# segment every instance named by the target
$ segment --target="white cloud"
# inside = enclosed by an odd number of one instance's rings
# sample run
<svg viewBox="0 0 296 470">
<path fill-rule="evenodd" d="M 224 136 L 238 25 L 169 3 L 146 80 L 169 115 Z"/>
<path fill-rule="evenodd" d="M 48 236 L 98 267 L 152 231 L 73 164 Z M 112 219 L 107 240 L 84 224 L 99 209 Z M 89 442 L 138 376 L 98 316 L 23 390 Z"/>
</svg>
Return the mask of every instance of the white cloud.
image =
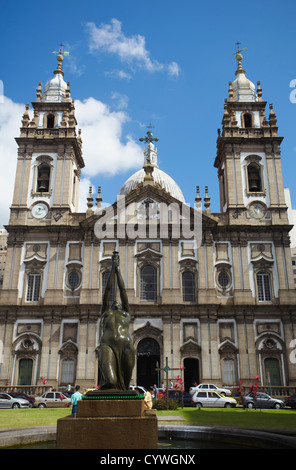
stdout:
<svg viewBox="0 0 296 470">
<path fill-rule="evenodd" d="M 180 73 L 180 69 L 179 65 L 175 62 L 173 61 L 172 63 L 168 65 L 168 72 L 170 76 L 174 77 L 178 77 Z"/>
<path fill-rule="evenodd" d="M 15 137 L 19 136 L 19 130 L 21 126 L 21 119 L 25 109 L 25 105 L 23 104 L 15 103 L 10 99 L 4 96 L 3 100 L 0 104 L 0 165 L 2 169 L 0 173 L 0 186 L 1 190 L 0 197 L 0 227 L 8 223 L 10 214 L 9 208 L 10 208 L 12 201 L 14 186 L 16 168 L 17 158 L 17 145 L 15 141 Z"/>
<path fill-rule="evenodd" d="M 75 101 L 76 115 L 78 127 L 82 129 L 83 153 L 85 163 L 80 184 L 81 204 L 81 211 L 86 209 L 86 197 L 88 193 L 88 189 L 92 184 L 92 179 L 99 175 L 106 175 L 111 176 L 128 170 L 141 168 L 143 161 L 143 149 L 130 135 L 123 139 L 123 126 L 130 119 L 127 113 L 121 110 L 113 111 L 106 104 L 93 98 L 88 98 L 82 102 L 78 100 Z M 3 103 L 0 103 L 0 165 L 3 170 L 0 174 L 0 186 L 1 190 L 0 205 L 0 226 L 8 223 L 10 213 L 9 209 L 12 202 L 17 160 L 17 145 L 14 138 L 19 136 L 22 116 L 25 110 L 25 104 L 14 103 L 11 99 L 4 97 Z M 127 96 L 114 94 L 113 98 L 118 105 L 127 106 Z M 97 188 L 93 188 L 95 194 Z M 32 110 L 30 113 L 32 118 Z"/>
<path fill-rule="evenodd" d="M 114 175 L 141 166 L 143 158 L 143 152 L 139 144 L 134 141 L 131 136 L 127 136 L 126 143 L 122 141 L 123 126 L 129 119 L 128 115 L 122 111 L 113 111 L 105 104 L 93 98 L 88 98 L 82 102 L 78 100 L 75 103 L 76 115 L 78 127 L 82 129 L 83 154 L 86 166 L 83 171 L 86 176 L 93 177 L 100 174 L 109 175 Z"/>
<path fill-rule="evenodd" d="M 117 78 L 121 80 L 130 80 L 133 78 L 132 74 L 129 73 L 123 70 L 113 70 L 111 71 L 106 71 L 105 74 L 106 76 L 110 76 L 112 78 Z"/>
<path fill-rule="evenodd" d="M 79 192 L 78 211 L 81 212 L 85 212 L 87 208 L 87 201 L 86 199 L 89 193 L 89 187 L 91 186 L 94 194 L 96 191 L 91 182 L 90 178 L 86 177 L 82 177 L 79 186 Z"/>
<path fill-rule="evenodd" d="M 117 92 L 113 92 L 111 96 L 111 98 L 116 104 L 117 109 L 123 109 L 128 107 L 128 104 L 129 100 L 128 96 L 122 93 Z"/>
<path fill-rule="evenodd" d="M 167 71 L 170 76 L 178 76 L 180 70 L 178 65 L 175 61 L 167 65 L 161 63 L 150 57 L 150 53 L 146 48 L 146 44 L 145 37 L 139 34 L 128 37 L 123 33 L 121 27 L 122 23 L 114 17 L 109 24 L 102 24 L 98 27 L 92 22 L 87 23 L 87 27 L 90 35 L 90 50 L 93 52 L 105 52 L 111 54 L 117 55 L 121 61 L 132 65 L 136 65 L 150 72 Z M 122 79 L 123 77 L 123 72 L 121 71 Z"/>
</svg>

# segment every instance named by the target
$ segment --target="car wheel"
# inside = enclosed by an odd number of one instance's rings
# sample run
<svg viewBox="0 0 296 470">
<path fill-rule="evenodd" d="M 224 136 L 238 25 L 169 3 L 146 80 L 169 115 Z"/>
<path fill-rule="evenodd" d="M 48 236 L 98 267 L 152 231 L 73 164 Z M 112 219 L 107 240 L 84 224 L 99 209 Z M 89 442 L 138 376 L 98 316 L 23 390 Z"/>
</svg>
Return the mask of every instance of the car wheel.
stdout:
<svg viewBox="0 0 296 470">
<path fill-rule="evenodd" d="M 21 407 L 20 406 L 18 403 L 17 403 L 13 403 L 12 408 L 16 409 Z"/>
<path fill-rule="evenodd" d="M 202 408 L 202 404 L 199 402 L 197 403 L 196 404 L 196 408 Z"/>
<path fill-rule="evenodd" d="M 252 402 L 250 402 L 247 404 L 247 408 L 252 409 L 254 406 Z"/>
<path fill-rule="evenodd" d="M 225 403 L 224 408 L 231 408 L 231 404 L 229 403 Z"/>
<path fill-rule="evenodd" d="M 282 406 L 278 403 L 277 402 L 274 406 L 275 409 L 280 409 L 281 407 Z"/>
<path fill-rule="evenodd" d="M 44 408 L 47 406 L 43 403 L 40 403 L 38 406 L 38 408 Z"/>
</svg>

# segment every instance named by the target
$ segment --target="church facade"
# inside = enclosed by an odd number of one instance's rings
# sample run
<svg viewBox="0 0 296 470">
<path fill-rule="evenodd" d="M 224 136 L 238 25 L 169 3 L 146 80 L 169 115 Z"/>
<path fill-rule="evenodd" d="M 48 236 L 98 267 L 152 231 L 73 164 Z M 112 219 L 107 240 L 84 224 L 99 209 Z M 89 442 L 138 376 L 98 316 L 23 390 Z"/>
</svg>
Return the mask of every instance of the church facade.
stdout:
<svg viewBox="0 0 296 470">
<path fill-rule="evenodd" d="M 173 179 L 158 167 L 156 150 L 151 132 L 147 132 L 143 167 L 124 183 L 113 205 L 103 209 L 100 188 L 95 199 L 90 190 L 85 213 L 78 212 L 79 181 L 84 165 L 81 134 L 75 117 L 75 105 L 63 76 L 61 53 L 53 77 L 42 90 L 40 82 L 33 105 L 34 117 L 30 118 L 28 105 L 21 120 L 14 193 L 8 226 L 7 253 L 0 300 L 0 386 L 48 384 L 57 388 L 78 384 L 82 387 L 91 387 L 98 384 L 98 354 L 102 297 L 110 269 L 112 252 L 119 251 L 121 272 L 124 280 L 132 316 L 130 331 L 136 352 L 136 362 L 131 383 L 146 386 L 162 383 L 166 377 L 162 369 L 167 362 L 170 368 L 169 377 L 174 383 L 181 374 L 187 390 L 193 383 L 207 382 L 234 387 L 241 381 L 248 385 L 256 375 L 260 377 L 260 384 L 268 386 L 296 386 L 295 354 L 296 298 L 291 259 L 289 233 L 292 228 L 288 220 L 282 175 L 280 145 L 283 138 L 278 136 L 277 120 L 271 104 L 268 114 L 259 81 L 256 87 L 247 79 L 241 63 L 242 57 L 238 52 L 236 78 L 229 84 L 228 97 L 225 101 L 222 128 L 218 130 L 216 159 L 213 163 L 217 170 L 220 195 L 220 213 L 211 213 L 208 190 L 203 201 L 197 188 L 195 208 L 187 208 L 181 190 Z"/>
</svg>

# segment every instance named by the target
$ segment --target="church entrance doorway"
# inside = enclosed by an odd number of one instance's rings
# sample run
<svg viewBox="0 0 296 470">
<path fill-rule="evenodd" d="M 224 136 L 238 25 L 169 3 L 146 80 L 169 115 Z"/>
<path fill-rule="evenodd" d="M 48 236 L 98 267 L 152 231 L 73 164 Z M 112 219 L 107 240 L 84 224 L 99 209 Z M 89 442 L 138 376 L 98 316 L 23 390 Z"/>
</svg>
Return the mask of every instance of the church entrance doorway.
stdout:
<svg viewBox="0 0 296 470">
<path fill-rule="evenodd" d="M 190 387 L 194 386 L 195 383 L 199 384 L 199 360 L 194 358 L 185 358 L 183 363 L 185 368 L 184 371 L 184 375 L 185 391 L 188 392 Z"/>
<path fill-rule="evenodd" d="M 18 384 L 19 385 L 31 385 L 32 376 L 33 364 L 33 360 L 28 358 L 24 358 L 19 360 Z"/>
<path fill-rule="evenodd" d="M 158 342 L 152 338 L 145 338 L 139 342 L 137 349 L 137 385 L 143 386 L 148 390 L 150 386 L 155 384 L 159 387 L 158 378 L 158 374 L 155 369 L 159 367 L 160 361 L 160 348 Z"/>
</svg>

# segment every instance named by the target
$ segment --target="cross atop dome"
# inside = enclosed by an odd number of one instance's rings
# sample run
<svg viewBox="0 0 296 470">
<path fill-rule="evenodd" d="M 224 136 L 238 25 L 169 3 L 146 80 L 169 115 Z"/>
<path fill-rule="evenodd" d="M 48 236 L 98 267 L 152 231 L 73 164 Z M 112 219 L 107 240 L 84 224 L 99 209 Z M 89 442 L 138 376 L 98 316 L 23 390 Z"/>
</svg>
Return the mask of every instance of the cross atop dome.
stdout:
<svg viewBox="0 0 296 470">
<path fill-rule="evenodd" d="M 147 131 L 147 136 L 146 136 L 143 138 L 139 138 L 139 141 L 147 143 L 152 143 L 153 141 L 158 142 L 159 139 L 158 138 L 154 138 L 152 133 L 151 130 L 151 129 L 155 127 L 151 125 L 151 122 L 150 125 L 146 127 L 149 128 L 149 131 Z"/>
<path fill-rule="evenodd" d="M 149 130 L 144 138 L 139 138 L 139 141 L 147 143 L 147 148 L 145 152 L 144 153 L 144 167 L 148 165 L 152 165 L 157 167 L 157 151 L 154 146 L 153 142 L 158 142 L 159 140 L 158 138 L 154 138 L 152 133 L 151 130 L 153 127 L 150 122 L 150 125 L 148 126 Z"/>
<path fill-rule="evenodd" d="M 235 74 L 237 78 L 232 82 L 232 86 L 233 94 L 234 101 L 241 101 L 245 102 L 250 101 L 258 101 L 258 97 L 257 97 L 255 89 L 255 85 L 245 76 L 245 71 L 242 66 L 241 62 L 243 58 L 242 52 L 247 50 L 247 48 L 240 49 L 240 42 L 236 42 L 235 45 L 238 49 L 232 54 L 236 56 L 235 57 L 238 65 Z"/>
<path fill-rule="evenodd" d="M 54 77 L 45 85 L 44 90 L 44 94 L 40 101 L 45 101 L 60 102 L 68 100 L 70 96 L 70 93 L 68 85 L 63 79 L 64 73 L 62 69 L 62 63 L 64 59 L 64 56 L 69 55 L 69 52 L 64 51 L 64 45 L 60 43 L 60 47 L 59 51 L 53 51 L 53 54 L 57 55 L 58 66 L 54 71 Z"/>
<path fill-rule="evenodd" d="M 236 56 L 235 58 L 238 63 L 238 67 L 236 72 L 236 76 L 239 73 L 245 73 L 245 72 L 242 68 L 241 62 L 243 58 L 243 55 L 240 53 L 247 50 L 247 47 L 240 49 L 240 42 L 236 42 L 235 45 L 237 47 L 237 51 L 232 54 Z"/>
<path fill-rule="evenodd" d="M 62 64 L 65 55 L 69 55 L 69 52 L 64 51 L 64 46 L 61 42 L 60 46 L 60 50 L 58 51 L 53 51 L 53 54 L 57 54 L 58 67 L 57 68 L 54 72 L 54 74 L 60 73 L 60 74 L 64 75 L 64 73 L 62 70 Z"/>
</svg>

